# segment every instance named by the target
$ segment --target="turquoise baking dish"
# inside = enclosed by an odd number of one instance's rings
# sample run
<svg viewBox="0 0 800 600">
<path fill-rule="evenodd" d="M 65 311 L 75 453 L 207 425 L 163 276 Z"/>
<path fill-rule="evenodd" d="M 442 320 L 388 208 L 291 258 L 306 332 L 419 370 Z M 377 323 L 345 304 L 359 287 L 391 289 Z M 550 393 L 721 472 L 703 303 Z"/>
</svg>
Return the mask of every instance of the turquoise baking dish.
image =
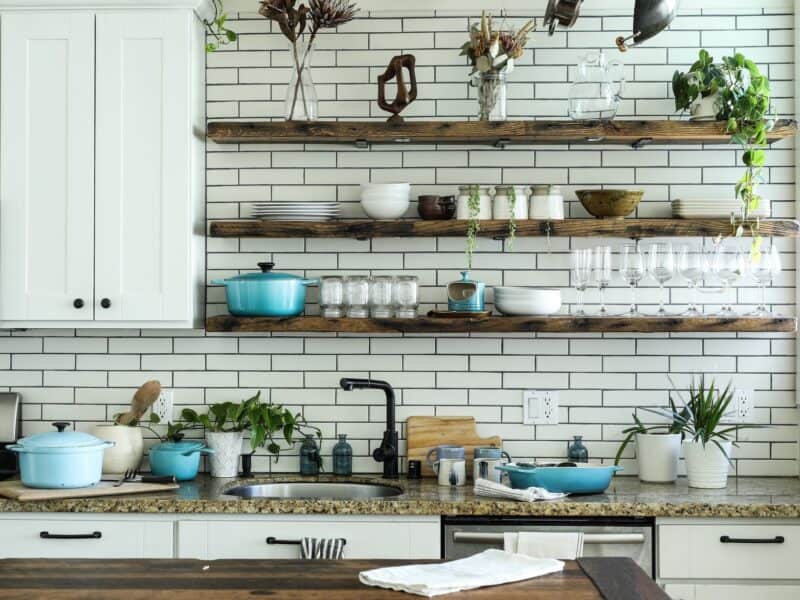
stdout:
<svg viewBox="0 0 800 600">
<path fill-rule="evenodd" d="M 608 487 L 614 474 L 623 467 L 614 466 L 579 464 L 575 466 L 521 466 L 514 463 L 509 464 L 496 466 L 495 469 L 507 472 L 509 476 L 511 487 L 515 489 L 525 489 L 531 487 L 540 487 L 552 492 L 578 494 L 594 494 L 604 492 Z"/>
</svg>

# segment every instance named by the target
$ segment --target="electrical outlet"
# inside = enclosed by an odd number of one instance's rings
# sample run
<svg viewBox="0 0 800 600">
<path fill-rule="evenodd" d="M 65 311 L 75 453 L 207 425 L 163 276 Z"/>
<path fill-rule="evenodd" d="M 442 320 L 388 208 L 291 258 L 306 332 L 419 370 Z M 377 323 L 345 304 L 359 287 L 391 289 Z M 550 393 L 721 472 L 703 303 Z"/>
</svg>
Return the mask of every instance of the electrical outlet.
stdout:
<svg viewBox="0 0 800 600">
<path fill-rule="evenodd" d="M 162 389 L 160 396 L 153 404 L 151 408 L 151 412 L 159 416 L 160 422 L 164 424 L 173 420 L 173 391 Z"/>
<path fill-rule="evenodd" d="M 558 424 L 559 391 L 541 391 L 527 390 L 523 392 L 523 420 L 524 424 L 542 425 L 545 424 Z"/>
<path fill-rule="evenodd" d="M 733 396 L 728 410 L 723 416 L 724 421 L 730 423 L 738 423 L 747 422 L 752 417 L 754 406 L 754 393 L 753 389 L 747 389 L 737 388 L 733 390 Z"/>
</svg>

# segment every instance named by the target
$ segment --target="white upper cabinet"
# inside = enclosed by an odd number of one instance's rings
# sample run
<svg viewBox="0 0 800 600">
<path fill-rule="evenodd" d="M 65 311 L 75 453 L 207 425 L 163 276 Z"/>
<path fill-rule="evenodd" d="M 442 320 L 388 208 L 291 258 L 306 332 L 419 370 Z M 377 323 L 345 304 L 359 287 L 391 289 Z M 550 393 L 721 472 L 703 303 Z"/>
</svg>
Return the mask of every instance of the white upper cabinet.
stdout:
<svg viewBox="0 0 800 600">
<path fill-rule="evenodd" d="M 200 318 L 203 257 L 203 184 L 204 172 L 203 43 L 201 22 L 190 8 L 93 11 L 0 11 L 2 29 L 0 151 L 0 327 L 135 327 L 182 328 L 195 326 Z"/>
<path fill-rule="evenodd" d="M 9 13 L 0 19 L 0 320 L 89 320 L 93 319 L 94 156 L 94 17 L 91 13 L 69 12 L 65 13 Z"/>
</svg>

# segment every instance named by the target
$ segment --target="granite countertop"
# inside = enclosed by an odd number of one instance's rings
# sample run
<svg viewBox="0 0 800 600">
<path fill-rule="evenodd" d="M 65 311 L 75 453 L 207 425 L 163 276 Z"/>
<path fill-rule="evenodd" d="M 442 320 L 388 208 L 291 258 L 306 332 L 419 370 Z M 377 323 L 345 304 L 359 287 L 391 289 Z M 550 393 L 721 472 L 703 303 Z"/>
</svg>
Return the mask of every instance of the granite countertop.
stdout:
<svg viewBox="0 0 800 600">
<path fill-rule="evenodd" d="M 294 475 L 255 477 L 247 480 L 215 479 L 202 475 L 193 481 L 183 483 L 179 490 L 160 493 L 94 498 L 70 499 L 21 503 L 0 498 L 0 512 L 160 513 L 233 514 L 303 514 L 402 515 L 586 517 L 613 516 L 747 518 L 800 518 L 800 478 L 730 478 L 727 488 L 719 490 L 689 489 L 684 477 L 675 484 L 643 484 L 633 477 L 616 477 L 604 495 L 573 496 L 559 501 L 528 503 L 475 496 L 471 487 L 453 488 L 439 487 L 434 479 L 389 481 L 369 476 L 355 476 L 349 479 L 331 477 L 305 478 Z M 245 499 L 224 494 L 229 489 L 242 483 L 316 480 L 378 482 L 401 486 L 405 493 L 392 498 L 364 500 L 341 500 Z"/>
</svg>

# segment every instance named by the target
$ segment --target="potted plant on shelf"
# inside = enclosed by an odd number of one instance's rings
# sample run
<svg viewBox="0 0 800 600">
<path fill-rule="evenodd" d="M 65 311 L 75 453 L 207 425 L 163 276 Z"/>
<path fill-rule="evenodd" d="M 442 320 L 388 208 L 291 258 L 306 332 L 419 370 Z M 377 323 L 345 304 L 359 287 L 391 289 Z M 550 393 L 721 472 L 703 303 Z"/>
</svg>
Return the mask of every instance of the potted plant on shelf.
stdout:
<svg viewBox="0 0 800 600">
<path fill-rule="evenodd" d="M 644 482 L 657 483 L 671 483 L 677 479 L 677 471 L 680 454 L 685 419 L 678 419 L 674 415 L 688 416 L 686 409 L 679 411 L 670 397 L 670 412 L 673 416 L 670 422 L 646 426 L 634 412 L 632 416 L 635 424 L 621 432 L 626 435 L 615 456 L 615 465 L 619 464 L 623 453 L 627 446 L 635 439 L 639 479 Z"/>
<path fill-rule="evenodd" d="M 742 204 L 742 216 L 744 221 L 748 220 L 752 212 L 758 209 L 761 200 L 757 187 L 762 182 L 761 171 L 766 159 L 767 133 L 774 127 L 774 122 L 769 81 L 760 71 L 757 65 L 740 53 L 722 58 L 722 63 L 715 63 L 712 56 L 705 50 L 700 50 L 699 57 L 687 73 L 675 72 L 672 83 L 676 110 L 691 110 L 694 118 L 710 118 L 725 122 L 726 132 L 732 135 L 732 141 L 742 147 L 745 172 L 736 186 L 736 193 Z M 756 225 L 750 224 L 753 235 L 753 253 L 758 255 L 761 239 L 756 233 Z M 736 228 L 736 235 L 742 235 L 742 224 Z"/>
<path fill-rule="evenodd" d="M 211 0 L 213 7 L 213 15 L 209 18 L 204 18 L 203 22 L 207 35 L 211 36 L 212 40 L 206 43 L 206 52 L 214 52 L 222 45 L 226 45 L 237 40 L 238 36 L 235 32 L 227 28 L 226 24 L 228 17 L 224 7 L 224 0 Z"/>
</svg>

